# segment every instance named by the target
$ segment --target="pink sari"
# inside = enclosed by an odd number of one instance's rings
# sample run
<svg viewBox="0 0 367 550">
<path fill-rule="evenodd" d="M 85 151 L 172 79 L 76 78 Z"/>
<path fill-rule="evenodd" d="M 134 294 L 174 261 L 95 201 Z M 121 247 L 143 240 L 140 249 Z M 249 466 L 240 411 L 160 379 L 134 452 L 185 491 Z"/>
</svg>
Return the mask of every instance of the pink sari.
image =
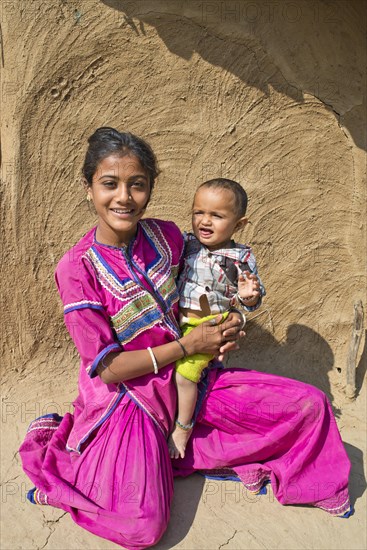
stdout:
<svg viewBox="0 0 367 550">
<path fill-rule="evenodd" d="M 65 310 L 65 322 L 80 354 L 79 394 L 75 402 L 74 414 L 67 413 L 62 419 L 55 414 L 32 421 L 20 450 L 24 469 L 37 488 L 32 494 L 33 501 L 58 507 L 69 512 L 76 523 L 93 533 L 130 549 L 151 547 L 159 540 L 167 527 L 173 490 L 173 475 L 186 476 L 197 470 L 220 478 L 239 479 L 249 491 L 256 492 L 269 479 L 276 498 L 283 504 L 310 504 L 324 509 L 334 515 L 341 515 L 349 509 L 348 480 L 350 466 L 328 401 L 323 393 L 313 387 L 293 380 L 249 370 L 235 369 L 222 370 L 215 361 L 201 380 L 195 427 L 184 459 L 170 461 L 166 440 L 172 426 L 176 410 L 176 393 L 172 380 L 173 364 L 161 369 L 158 375 L 151 374 L 130 380 L 126 384 L 106 385 L 95 375 L 98 362 L 111 351 L 141 349 L 171 341 L 180 334 L 176 321 L 178 294 L 174 283 L 182 253 L 182 238 L 175 224 L 153 220 L 140 221 L 136 238 L 126 251 L 95 242 L 95 230 L 90 231 L 60 262 L 56 271 L 56 279 Z"/>
</svg>

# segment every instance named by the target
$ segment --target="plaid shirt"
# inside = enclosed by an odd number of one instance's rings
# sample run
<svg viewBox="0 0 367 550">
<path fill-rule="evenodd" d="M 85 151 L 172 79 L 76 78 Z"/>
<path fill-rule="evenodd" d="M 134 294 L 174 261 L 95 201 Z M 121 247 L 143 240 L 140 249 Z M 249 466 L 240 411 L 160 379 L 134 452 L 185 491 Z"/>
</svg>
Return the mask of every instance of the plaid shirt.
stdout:
<svg viewBox="0 0 367 550">
<path fill-rule="evenodd" d="M 250 247 L 236 243 L 232 240 L 232 247 L 211 251 L 199 242 L 192 233 L 184 233 L 185 249 L 184 266 L 179 276 L 178 283 L 178 288 L 180 295 L 179 307 L 197 310 L 201 310 L 200 297 L 206 295 L 209 305 L 212 314 L 222 313 L 226 311 L 232 306 L 240 307 L 247 311 L 253 311 L 261 305 L 262 297 L 266 294 L 265 289 L 258 275 L 255 258 Z M 260 297 L 255 306 L 245 306 L 238 301 L 238 271 L 249 271 L 257 275 L 260 285 Z"/>
</svg>

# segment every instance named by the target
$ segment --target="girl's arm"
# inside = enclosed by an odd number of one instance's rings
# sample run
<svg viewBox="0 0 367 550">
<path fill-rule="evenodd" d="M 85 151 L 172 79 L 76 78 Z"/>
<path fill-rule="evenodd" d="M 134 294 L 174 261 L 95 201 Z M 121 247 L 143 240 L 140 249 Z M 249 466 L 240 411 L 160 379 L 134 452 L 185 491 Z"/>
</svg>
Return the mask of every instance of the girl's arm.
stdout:
<svg viewBox="0 0 367 550">
<path fill-rule="evenodd" d="M 235 341 L 240 335 L 241 321 L 237 315 L 222 324 L 213 326 L 209 320 L 194 329 L 187 335 L 179 339 L 186 351 L 188 356 L 198 353 L 206 353 L 214 355 L 238 348 Z M 150 373 L 154 370 L 150 352 L 146 349 L 134 351 L 114 353 L 110 353 L 98 364 L 97 373 L 105 384 L 121 382 Z M 158 367 L 161 368 L 183 357 L 183 350 L 176 340 L 166 344 L 152 348 Z M 219 323 L 221 315 L 215 320 Z"/>
</svg>

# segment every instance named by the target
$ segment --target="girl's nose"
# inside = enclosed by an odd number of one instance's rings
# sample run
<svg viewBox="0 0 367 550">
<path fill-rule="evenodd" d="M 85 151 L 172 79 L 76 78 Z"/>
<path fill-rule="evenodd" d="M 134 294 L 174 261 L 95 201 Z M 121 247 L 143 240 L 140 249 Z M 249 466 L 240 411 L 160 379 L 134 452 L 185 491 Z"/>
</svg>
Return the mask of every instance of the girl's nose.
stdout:
<svg viewBox="0 0 367 550">
<path fill-rule="evenodd" d="M 130 190 L 129 189 L 128 185 L 124 184 L 118 186 L 117 200 L 124 203 L 129 201 L 131 198 Z"/>
</svg>

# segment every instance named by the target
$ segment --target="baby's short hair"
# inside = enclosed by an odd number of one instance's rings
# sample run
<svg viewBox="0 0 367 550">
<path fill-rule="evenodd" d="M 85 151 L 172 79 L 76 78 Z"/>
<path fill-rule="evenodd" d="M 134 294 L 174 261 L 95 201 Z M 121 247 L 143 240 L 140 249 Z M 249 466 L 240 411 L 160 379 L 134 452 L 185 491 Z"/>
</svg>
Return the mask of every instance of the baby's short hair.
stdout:
<svg viewBox="0 0 367 550">
<path fill-rule="evenodd" d="M 230 191 L 234 194 L 236 208 L 239 218 L 244 216 L 246 214 L 248 199 L 247 194 L 240 184 L 235 181 L 229 179 L 223 178 L 216 178 L 202 183 L 198 189 L 205 187 L 209 188 L 222 189 L 226 189 Z"/>
</svg>

